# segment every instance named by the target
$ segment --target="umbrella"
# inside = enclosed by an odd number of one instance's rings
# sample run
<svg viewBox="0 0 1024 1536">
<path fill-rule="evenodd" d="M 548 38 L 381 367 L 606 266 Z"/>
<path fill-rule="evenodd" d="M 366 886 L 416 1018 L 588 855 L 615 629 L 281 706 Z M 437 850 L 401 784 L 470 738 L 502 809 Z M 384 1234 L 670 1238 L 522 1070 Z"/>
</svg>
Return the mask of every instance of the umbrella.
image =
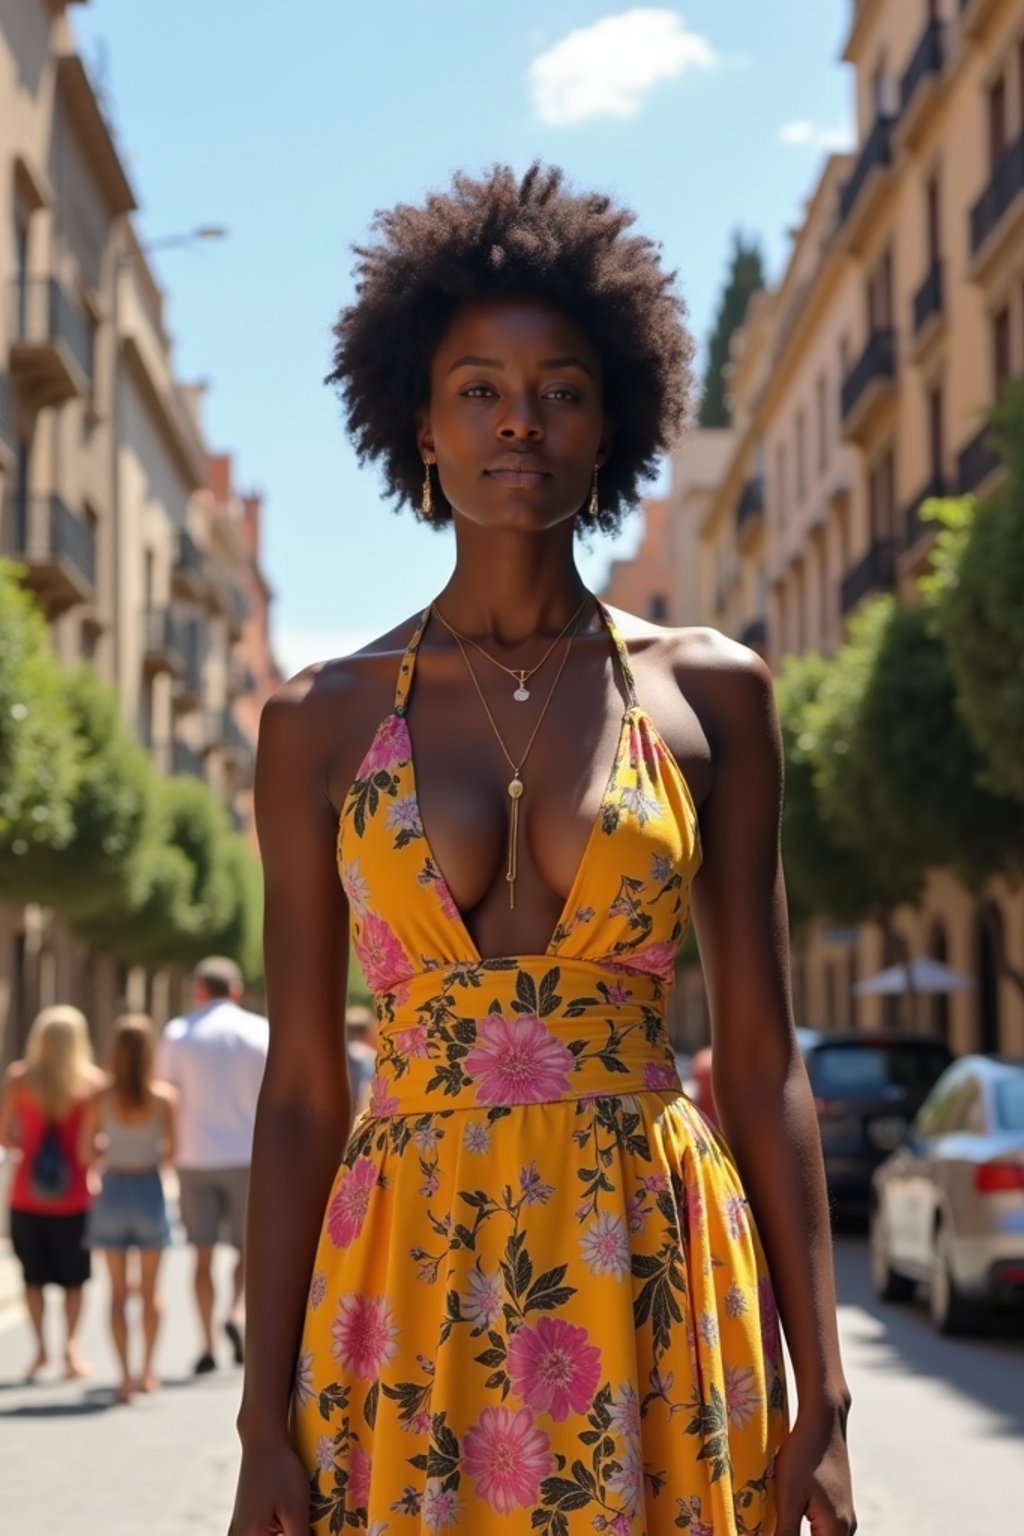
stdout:
<svg viewBox="0 0 1024 1536">
<path fill-rule="evenodd" d="M 856 983 L 852 989 L 855 996 L 890 995 L 910 992 L 931 993 L 949 993 L 967 990 L 974 987 L 975 983 L 972 977 L 956 971 L 936 960 L 927 957 L 902 964 L 894 965 Z"/>
</svg>

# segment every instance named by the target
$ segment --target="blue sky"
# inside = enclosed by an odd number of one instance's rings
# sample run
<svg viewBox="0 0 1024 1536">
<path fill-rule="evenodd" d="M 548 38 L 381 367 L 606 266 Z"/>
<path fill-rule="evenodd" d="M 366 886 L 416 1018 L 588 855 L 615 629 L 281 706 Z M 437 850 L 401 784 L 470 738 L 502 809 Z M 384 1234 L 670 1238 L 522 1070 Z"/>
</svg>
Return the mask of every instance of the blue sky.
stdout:
<svg viewBox="0 0 1024 1536">
<path fill-rule="evenodd" d="M 334 314 L 352 295 L 350 244 L 364 234 L 374 210 L 445 184 L 456 167 L 478 170 L 499 159 L 522 169 L 536 156 L 563 165 L 577 185 L 603 188 L 630 204 L 678 274 L 701 343 L 711 324 L 734 228 L 760 236 L 771 276 L 777 274 L 827 148 L 851 139 L 852 76 L 837 59 L 849 12 L 848 0 L 788 0 L 784 14 L 760 0 L 696 0 L 683 6 L 521 0 L 514 17 L 473 0 L 290 0 L 249 0 L 243 8 L 189 0 L 158 8 L 133 0 L 95 0 L 71 13 L 84 57 L 103 92 L 141 205 L 140 232 L 149 241 L 215 220 L 231 230 L 225 243 L 153 256 L 166 290 L 179 376 L 209 381 L 205 423 L 212 448 L 233 452 L 241 489 L 261 489 L 267 498 L 265 564 L 276 593 L 275 644 L 286 670 L 350 649 L 424 604 L 447 578 L 452 542 L 390 512 L 371 467 L 360 469 L 345 439 L 335 398 L 324 386 Z M 605 540 L 580 556 L 586 579 L 599 584 L 611 555 L 628 553 L 637 538 L 635 521 L 613 545 Z"/>
</svg>

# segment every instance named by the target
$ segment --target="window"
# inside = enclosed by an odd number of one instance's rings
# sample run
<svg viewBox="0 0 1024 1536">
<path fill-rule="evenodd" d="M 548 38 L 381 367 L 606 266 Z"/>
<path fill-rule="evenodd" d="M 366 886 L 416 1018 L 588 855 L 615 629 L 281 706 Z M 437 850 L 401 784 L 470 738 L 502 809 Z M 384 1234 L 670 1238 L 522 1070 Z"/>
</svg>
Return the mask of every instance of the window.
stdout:
<svg viewBox="0 0 1024 1536">
<path fill-rule="evenodd" d="M 787 482 L 786 450 L 784 445 L 779 445 L 776 454 L 776 519 L 780 528 L 785 525 L 786 516 Z"/>
<path fill-rule="evenodd" d="M 655 594 L 649 600 L 649 617 L 652 622 L 663 623 L 667 620 L 667 600 L 663 594 Z"/>
<path fill-rule="evenodd" d="M 934 174 L 929 180 L 925 189 L 925 208 L 928 267 L 930 271 L 939 261 L 941 250 L 941 217 L 940 186 L 938 176 Z"/>
<path fill-rule="evenodd" d="M 796 500 L 798 505 L 803 503 L 806 492 L 806 442 L 805 415 L 803 409 L 797 411 L 795 430 L 795 462 Z"/>
<path fill-rule="evenodd" d="M 992 353 L 994 390 L 997 397 L 1011 372 L 1011 343 L 1009 306 L 1007 304 L 992 317 Z"/>
<path fill-rule="evenodd" d="M 990 87 L 988 95 L 988 127 L 990 171 L 994 172 L 1006 146 L 1007 139 L 1006 92 L 1004 79 L 1000 78 Z"/>
<path fill-rule="evenodd" d="M 945 459 L 944 444 L 944 408 L 943 389 L 941 383 L 928 392 L 928 426 L 929 440 L 928 445 L 930 477 L 934 482 L 942 478 Z"/>
<path fill-rule="evenodd" d="M 828 461 L 828 395 L 826 374 L 820 373 L 816 385 L 817 445 L 817 466 L 819 473 L 825 472 Z"/>
</svg>

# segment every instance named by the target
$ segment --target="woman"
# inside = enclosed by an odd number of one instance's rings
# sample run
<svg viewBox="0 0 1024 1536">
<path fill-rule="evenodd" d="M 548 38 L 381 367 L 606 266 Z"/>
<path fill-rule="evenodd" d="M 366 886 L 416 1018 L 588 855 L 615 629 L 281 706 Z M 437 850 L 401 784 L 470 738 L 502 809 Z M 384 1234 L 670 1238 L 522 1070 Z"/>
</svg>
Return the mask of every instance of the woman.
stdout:
<svg viewBox="0 0 1024 1536">
<path fill-rule="evenodd" d="M 380 462 L 388 489 L 437 526 L 455 524 L 456 563 L 448 584 L 428 608 L 358 653 L 293 678 L 263 712 L 255 798 L 266 889 L 266 970 L 272 1039 L 255 1134 L 246 1377 L 239 1422 L 243 1451 L 233 1533 L 505 1531 L 795 1535 L 805 1512 L 820 1536 L 854 1529 L 845 1433 L 849 1397 L 839 1357 L 826 1200 L 814 1110 L 790 1020 L 785 902 L 779 864 L 780 748 L 768 671 L 754 654 L 707 630 L 667 631 L 603 608 L 584 587 L 573 560 L 574 535 L 614 527 L 676 434 L 689 402 L 691 342 L 657 251 L 606 198 L 569 193 L 559 173 L 534 167 L 520 183 L 508 168 L 379 218 L 376 241 L 360 250 L 356 301 L 338 321 L 334 373 L 358 452 Z M 664 1027 L 665 1003 L 692 899 L 713 1010 L 717 1097 L 728 1149 L 681 1094 Z M 378 1068 L 370 1108 L 345 1147 L 349 1111 L 339 1011 L 349 925 L 381 1022 Z M 795 1367 L 800 1409 L 789 1430 L 773 1283 Z"/>
<path fill-rule="evenodd" d="M 77 1151 L 80 1126 L 88 1099 L 103 1077 L 93 1064 L 87 1021 L 76 1007 L 58 1005 L 41 1010 L 31 1026 L 24 1059 L 13 1062 L 7 1069 L 0 1111 L 0 1144 L 20 1154 L 10 1194 L 10 1226 L 12 1246 L 23 1272 L 27 1306 L 37 1348 L 25 1379 L 33 1382 L 48 1364 L 44 1322 L 46 1285 L 63 1289 L 65 1313 L 64 1367 L 67 1377 L 87 1376 L 90 1368 L 78 1353 L 76 1338 L 81 1316 L 83 1287 L 90 1276 L 90 1259 L 82 1242 L 91 1198 L 87 1170 Z"/>
<path fill-rule="evenodd" d="M 117 1395 L 120 1402 L 130 1402 L 135 1388 L 149 1393 L 158 1387 L 153 1360 L 163 1309 L 156 1287 L 162 1254 L 171 1237 L 160 1167 L 171 1164 L 175 1155 L 177 1096 L 173 1086 L 153 1079 L 155 1036 L 152 1020 L 143 1015 L 125 1015 L 117 1020 L 111 1050 L 109 1082 L 95 1093 L 86 1106 L 80 1134 L 80 1155 L 87 1164 L 102 1166 L 102 1185 L 88 1218 L 85 1241 L 89 1248 L 103 1251 L 110 1278 L 110 1327 L 122 1375 Z M 130 1288 L 138 1290 L 142 1303 L 143 1365 L 137 1379 L 130 1370 L 126 1307 Z M 137 1278 L 129 1283 L 129 1261 L 132 1252 L 137 1252 Z"/>
</svg>

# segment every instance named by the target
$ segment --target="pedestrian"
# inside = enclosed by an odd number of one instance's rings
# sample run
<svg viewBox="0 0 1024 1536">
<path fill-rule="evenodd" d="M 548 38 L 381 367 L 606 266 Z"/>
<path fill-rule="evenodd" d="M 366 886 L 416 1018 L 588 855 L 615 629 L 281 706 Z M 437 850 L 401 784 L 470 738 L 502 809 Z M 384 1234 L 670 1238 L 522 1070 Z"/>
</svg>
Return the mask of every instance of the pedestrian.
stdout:
<svg viewBox="0 0 1024 1536">
<path fill-rule="evenodd" d="M 352 1004 L 347 1008 L 345 1021 L 346 1045 L 352 1112 L 354 1116 L 364 1110 L 369 1102 L 376 1061 L 376 1022 L 373 1012 L 364 1005 Z"/>
<path fill-rule="evenodd" d="M 91 1195 L 87 1167 L 79 1155 L 79 1134 L 88 1099 L 104 1078 L 93 1062 L 87 1020 L 78 1008 L 61 1004 L 42 1009 L 30 1028 L 24 1059 L 13 1061 L 6 1071 L 0 1114 L 0 1145 L 19 1153 L 10 1194 L 10 1234 L 14 1253 L 22 1268 L 28 1314 L 35 1339 L 35 1354 L 25 1379 L 33 1382 L 49 1363 L 45 1332 L 45 1287 L 54 1285 L 63 1291 L 65 1328 L 63 1358 L 66 1377 L 85 1377 L 92 1369 L 79 1353 L 76 1340 L 82 1313 L 83 1289 L 91 1274 L 90 1255 L 83 1241 Z"/>
<path fill-rule="evenodd" d="M 214 1335 L 215 1293 L 213 1254 L 218 1239 L 229 1243 L 237 1252 L 230 1303 L 223 1326 L 237 1364 L 244 1359 L 244 1320 L 245 1224 L 254 1118 L 268 1049 L 267 1019 L 240 1006 L 244 990 L 240 968 L 229 958 L 211 955 L 197 965 L 191 977 L 193 1010 L 169 1022 L 161 1038 L 158 1074 L 176 1089 L 180 1097 L 177 1163 L 181 1216 L 189 1243 L 195 1247 L 194 1288 L 203 1344 L 194 1368 L 200 1376 L 217 1368 Z"/>
<path fill-rule="evenodd" d="M 263 709 L 255 798 L 266 894 L 265 960 L 273 1042 L 256 1128 L 248 1294 L 249 1344 L 239 1424 L 243 1451 L 232 1533 L 496 1531 L 795 1535 L 805 1514 L 818 1536 L 847 1536 L 854 1526 L 845 1433 L 849 1399 L 840 1358 L 825 1184 L 813 1102 L 792 1027 L 780 847 L 781 752 L 769 671 L 756 654 L 706 629 L 668 629 L 606 608 L 584 585 L 574 559 L 575 536 L 615 530 L 688 413 L 693 349 L 672 278 L 624 210 L 535 164 L 522 179 L 504 167 L 378 217 L 373 237 L 359 247 L 354 301 L 338 320 L 333 373 L 359 454 L 378 461 L 387 490 L 435 527 L 455 526 L 455 570 L 427 608 L 350 657 L 309 668 Z M 693 902 L 713 1023 L 721 1139 L 682 1093 L 666 1033 L 666 1003 Z M 347 1141 L 348 1087 L 339 1027 L 348 926 L 381 1023 L 370 1109 Z M 790 1427 L 776 1293 L 794 1365 L 800 1408 Z"/>
<path fill-rule="evenodd" d="M 83 1162 L 101 1168 L 101 1187 L 89 1213 L 85 1237 L 87 1248 L 102 1251 L 110 1279 L 110 1328 L 122 1375 L 117 1394 L 119 1402 L 130 1402 L 134 1390 L 150 1393 L 159 1385 L 153 1362 L 164 1307 L 156 1287 L 164 1248 L 172 1241 L 161 1171 L 175 1156 L 177 1094 L 173 1087 L 154 1078 L 155 1030 L 152 1021 L 143 1014 L 124 1014 L 116 1021 L 111 1048 L 109 1081 L 88 1100 L 81 1125 L 79 1148 Z M 131 1372 L 126 1303 L 131 1289 L 141 1298 L 143 1344 L 142 1369 L 136 1378 Z"/>
</svg>

